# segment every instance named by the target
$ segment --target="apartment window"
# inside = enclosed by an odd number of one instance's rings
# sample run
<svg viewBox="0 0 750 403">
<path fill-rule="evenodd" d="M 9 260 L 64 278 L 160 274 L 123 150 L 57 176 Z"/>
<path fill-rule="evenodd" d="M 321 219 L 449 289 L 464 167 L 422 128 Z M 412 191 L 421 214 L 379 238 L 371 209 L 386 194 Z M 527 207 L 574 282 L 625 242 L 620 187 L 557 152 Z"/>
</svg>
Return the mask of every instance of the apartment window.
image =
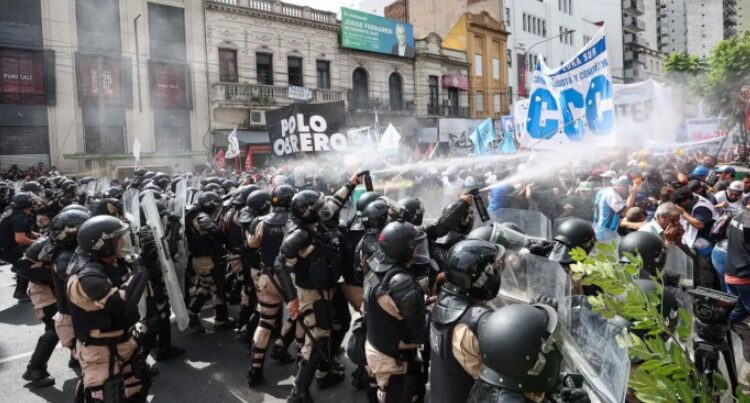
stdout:
<svg viewBox="0 0 750 403">
<path fill-rule="evenodd" d="M 511 17 L 510 10 L 507 6 L 505 9 L 505 21 L 506 27 L 510 28 L 511 26 Z"/>
<path fill-rule="evenodd" d="M 317 88 L 322 89 L 330 89 L 330 65 L 329 61 L 318 60 L 316 61 L 317 81 Z"/>
<path fill-rule="evenodd" d="M 391 110 L 395 111 L 399 111 L 403 109 L 403 99 L 402 80 L 399 74 L 394 72 L 390 75 L 389 80 L 389 84 L 390 106 Z"/>
<path fill-rule="evenodd" d="M 481 91 L 477 91 L 475 95 L 475 110 L 478 112 L 483 112 L 484 110 L 484 93 Z"/>
<path fill-rule="evenodd" d="M 541 21 L 542 25 L 542 36 L 545 37 L 547 36 L 546 23 L 546 21 L 544 20 Z"/>
<path fill-rule="evenodd" d="M 492 69 L 493 79 L 496 80 L 500 80 L 500 59 L 496 58 L 492 58 Z"/>
<path fill-rule="evenodd" d="M 508 105 L 512 105 L 513 103 L 513 88 L 514 87 L 510 86 L 508 88 Z"/>
<path fill-rule="evenodd" d="M 501 94 L 497 93 L 495 93 L 493 98 L 494 110 L 495 113 L 497 113 L 501 112 Z"/>
<path fill-rule="evenodd" d="M 237 69 L 237 51 L 232 49 L 219 49 L 218 53 L 219 59 L 219 66 L 220 82 L 238 82 Z"/>
<path fill-rule="evenodd" d="M 437 76 L 428 76 L 429 95 L 429 99 L 428 110 L 429 114 L 439 114 L 439 90 L 438 81 L 439 81 Z"/>
<path fill-rule="evenodd" d="M 354 70 L 352 77 L 352 97 L 351 102 L 354 109 L 363 109 L 367 107 L 369 103 L 369 82 L 367 72 L 362 68 L 358 68 Z"/>
<path fill-rule="evenodd" d="M 272 54 L 266 53 L 256 53 L 256 70 L 257 80 L 258 84 L 273 85 Z"/>
<path fill-rule="evenodd" d="M 522 30 L 525 32 L 527 32 L 527 28 L 528 24 L 527 23 L 527 15 L 524 13 L 522 16 Z"/>
<path fill-rule="evenodd" d="M 298 57 L 288 56 L 288 81 L 289 85 L 300 86 L 304 86 L 302 60 L 302 58 Z"/>
<path fill-rule="evenodd" d="M 512 58 L 512 53 L 511 49 L 506 49 L 506 56 L 508 67 L 512 67 L 512 62 L 513 56 Z"/>
<path fill-rule="evenodd" d="M 483 75 L 483 58 L 482 54 L 475 54 L 474 61 L 474 72 L 475 76 L 480 77 Z"/>
</svg>

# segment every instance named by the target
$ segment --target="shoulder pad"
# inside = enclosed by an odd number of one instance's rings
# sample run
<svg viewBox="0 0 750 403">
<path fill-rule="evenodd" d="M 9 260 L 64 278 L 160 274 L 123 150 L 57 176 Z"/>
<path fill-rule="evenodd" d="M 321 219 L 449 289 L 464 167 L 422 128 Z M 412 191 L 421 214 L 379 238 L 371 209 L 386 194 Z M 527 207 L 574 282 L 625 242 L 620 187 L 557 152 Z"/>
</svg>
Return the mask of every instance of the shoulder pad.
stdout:
<svg viewBox="0 0 750 403">
<path fill-rule="evenodd" d="M 263 217 L 263 221 L 268 224 L 274 226 L 283 226 L 287 223 L 289 215 L 289 211 L 276 211 Z"/>
<path fill-rule="evenodd" d="M 385 273 L 394 268 L 394 266 L 397 264 L 386 257 L 382 251 L 378 250 L 367 260 L 367 264 L 369 268 L 369 270 L 375 273 Z"/>
<path fill-rule="evenodd" d="M 113 286 L 111 284 L 103 266 L 97 262 L 89 262 L 78 272 L 77 276 L 85 294 L 92 300 L 98 300 L 104 298 L 109 292 Z"/>
<path fill-rule="evenodd" d="M 309 233 L 303 229 L 297 228 L 290 232 L 285 236 L 280 249 L 280 253 L 287 257 L 296 257 L 299 251 L 312 243 L 312 239 Z"/>
<path fill-rule="evenodd" d="M 459 320 L 464 313 L 466 312 L 470 305 L 470 300 L 467 298 L 461 297 L 444 292 L 441 292 L 435 305 L 432 311 L 431 319 L 435 323 L 441 325 L 448 325 Z"/>
<path fill-rule="evenodd" d="M 493 309 L 487 306 L 479 304 L 473 304 L 466 309 L 460 322 L 465 324 L 478 338 L 478 330 L 479 324 L 483 317 L 488 314 L 493 312 Z"/>
<path fill-rule="evenodd" d="M 238 221 L 241 224 L 249 224 L 254 220 L 255 216 L 249 208 L 245 207 L 241 210 L 240 211 Z"/>
<path fill-rule="evenodd" d="M 208 232 L 212 232 L 218 230 L 218 227 L 208 214 L 201 212 L 196 218 L 198 224 L 204 231 Z"/>
<path fill-rule="evenodd" d="M 425 306 L 424 295 L 421 289 L 413 277 L 400 270 L 397 273 L 391 276 L 386 286 L 389 294 L 393 299 L 398 307 L 402 316 L 411 316 L 423 314 Z"/>
<path fill-rule="evenodd" d="M 59 277 L 64 278 L 66 277 L 67 269 L 72 260 L 74 255 L 74 251 L 70 249 L 59 249 L 55 256 L 54 262 L 56 273 Z"/>
</svg>

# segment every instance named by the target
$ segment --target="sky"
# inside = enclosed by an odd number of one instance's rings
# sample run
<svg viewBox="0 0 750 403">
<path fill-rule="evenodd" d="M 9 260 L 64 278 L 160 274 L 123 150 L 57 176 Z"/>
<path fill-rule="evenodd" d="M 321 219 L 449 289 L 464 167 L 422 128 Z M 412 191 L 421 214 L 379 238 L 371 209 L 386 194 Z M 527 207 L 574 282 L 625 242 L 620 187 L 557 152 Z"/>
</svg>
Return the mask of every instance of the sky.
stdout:
<svg viewBox="0 0 750 403">
<path fill-rule="evenodd" d="M 345 7 L 359 9 L 359 4 L 361 0 L 282 0 L 282 1 L 303 6 L 308 6 L 315 9 L 325 10 L 334 12 L 339 13 L 341 7 Z"/>
</svg>

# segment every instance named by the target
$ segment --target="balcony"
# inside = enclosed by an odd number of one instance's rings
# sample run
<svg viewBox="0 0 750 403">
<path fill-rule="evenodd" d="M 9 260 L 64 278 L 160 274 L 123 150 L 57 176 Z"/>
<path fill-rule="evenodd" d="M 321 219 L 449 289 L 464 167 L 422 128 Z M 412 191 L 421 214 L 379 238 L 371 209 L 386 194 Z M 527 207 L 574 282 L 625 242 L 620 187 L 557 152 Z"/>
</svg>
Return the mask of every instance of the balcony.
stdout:
<svg viewBox="0 0 750 403">
<path fill-rule="evenodd" d="M 646 47 L 648 46 L 646 41 L 638 35 L 633 33 L 626 33 L 624 36 L 623 45 L 626 47 Z"/>
<path fill-rule="evenodd" d="M 737 25 L 737 19 L 735 15 L 729 14 L 724 14 L 724 20 L 725 26 L 728 25 L 734 26 Z"/>
<path fill-rule="evenodd" d="M 624 17 L 623 29 L 625 32 L 636 33 L 645 31 L 645 22 L 639 18 L 633 17 Z"/>
<path fill-rule="evenodd" d="M 299 102 L 288 97 L 288 87 L 284 86 L 276 86 L 255 84 L 237 83 L 215 83 L 213 86 L 213 94 L 212 101 L 216 102 L 245 105 L 250 104 L 264 106 L 284 105 Z M 312 98 L 309 102 L 313 103 L 326 102 L 341 101 L 345 100 L 346 91 L 342 90 L 322 89 L 311 89 L 312 93 Z"/>
<path fill-rule="evenodd" d="M 428 116 L 441 117 L 455 117 L 468 118 L 470 115 L 470 108 L 467 106 L 459 106 L 454 108 L 449 105 L 443 105 L 428 103 L 427 106 L 427 110 Z"/>
<path fill-rule="evenodd" d="M 390 100 L 389 98 L 369 98 L 355 97 L 351 92 L 348 97 L 349 111 L 354 113 L 361 112 L 375 112 L 398 115 L 413 115 L 415 110 L 415 103 L 413 100 L 403 101 L 401 109 L 395 109 L 391 107 Z"/>
<path fill-rule="evenodd" d="M 644 0 L 623 0 L 622 5 L 623 3 L 623 13 L 627 15 L 636 16 L 642 16 L 645 12 L 645 7 Z"/>
<path fill-rule="evenodd" d="M 311 7 L 302 6 L 270 0 L 207 0 L 206 6 L 230 6 L 242 9 L 257 11 L 274 14 L 321 23 L 336 25 L 337 21 L 336 13 L 320 10 L 309 8 Z"/>
</svg>

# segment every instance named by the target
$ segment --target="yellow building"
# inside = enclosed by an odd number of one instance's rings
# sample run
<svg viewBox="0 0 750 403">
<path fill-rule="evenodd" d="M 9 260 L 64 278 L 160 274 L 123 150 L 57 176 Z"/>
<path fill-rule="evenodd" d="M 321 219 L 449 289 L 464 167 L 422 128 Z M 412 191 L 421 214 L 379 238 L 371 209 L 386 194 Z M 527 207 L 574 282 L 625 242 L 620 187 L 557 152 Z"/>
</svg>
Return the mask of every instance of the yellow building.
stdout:
<svg viewBox="0 0 750 403">
<path fill-rule="evenodd" d="M 508 94 L 507 55 L 507 32 L 503 23 L 491 17 L 489 13 L 485 11 L 477 14 L 464 13 L 450 31 L 443 43 L 443 47 L 462 51 L 466 53 L 470 65 L 469 74 L 469 93 L 472 118 L 484 118 L 489 117 L 498 118 L 509 113 Z"/>
</svg>

